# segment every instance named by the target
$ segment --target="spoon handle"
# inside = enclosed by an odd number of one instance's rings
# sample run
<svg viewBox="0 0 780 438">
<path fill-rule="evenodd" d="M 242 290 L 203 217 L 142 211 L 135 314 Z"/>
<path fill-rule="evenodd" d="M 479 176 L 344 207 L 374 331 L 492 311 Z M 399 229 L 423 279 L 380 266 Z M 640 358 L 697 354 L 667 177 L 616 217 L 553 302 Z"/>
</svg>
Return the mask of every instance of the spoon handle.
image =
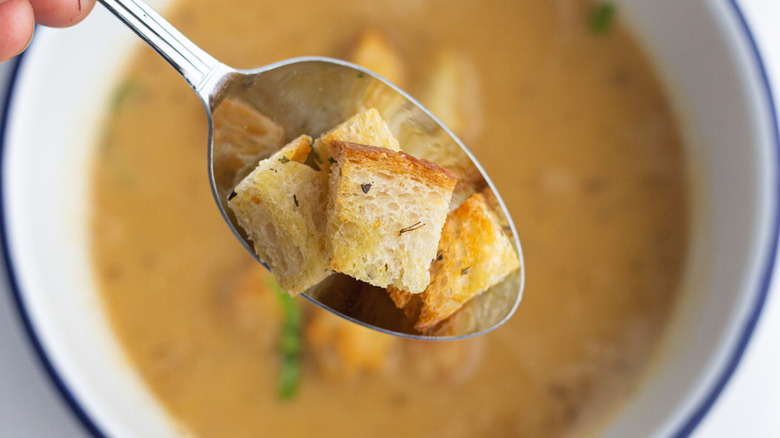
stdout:
<svg viewBox="0 0 780 438">
<path fill-rule="evenodd" d="M 175 68 L 196 92 L 202 97 L 207 96 L 212 85 L 209 80 L 217 70 L 221 70 L 225 66 L 193 43 L 157 13 L 147 4 L 141 0 L 99 0 L 106 8 L 127 25 Z"/>
</svg>

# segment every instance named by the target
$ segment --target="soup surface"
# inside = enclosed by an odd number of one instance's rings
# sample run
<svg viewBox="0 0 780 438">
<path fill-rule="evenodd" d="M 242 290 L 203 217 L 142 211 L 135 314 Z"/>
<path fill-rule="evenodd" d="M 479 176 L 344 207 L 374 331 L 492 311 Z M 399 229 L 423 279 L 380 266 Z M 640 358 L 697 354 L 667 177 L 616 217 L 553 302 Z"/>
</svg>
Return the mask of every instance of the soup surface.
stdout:
<svg viewBox="0 0 780 438">
<path fill-rule="evenodd" d="M 206 160 L 207 123 L 202 105 L 181 79 L 152 50 L 143 47 L 116 92 L 106 130 L 95 157 L 93 233 L 94 266 L 107 312 L 129 359 L 174 420 L 193 435 L 208 437 L 289 436 L 544 437 L 595 431 L 635 390 L 661 336 L 679 288 L 686 243 L 687 205 L 682 147 L 674 118 L 651 65 L 619 21 L 596 33 L 589 19 L 596 6 L 584 1 L 496 1 L 438 0 L 314 1 L 186 0 L 166 16 L 191 39 L 224 63 L 246 69 L 294 56 L 313 55 L 349 57 L 365 31 L 380 35 L 401 62 L 395 80 L 415 95 L 426 96 L 434 86 L 455 83 L 451 97 L 464 114 L 446 115 L 497 185 L 515 220 L 527 263 L 527 287 L 519 310 L 505 326 L 485 336 L 459 342 L 425 343 L 401 340 L 350 325 L 296 298 L 303 313 L 301 372 L 296 394 L 285 398 L 279 395 L 281 305 L 267 277 L 226 227 L 210 193 Z M 436 77 L 440 54 L 454 54 L 458 81 Z"/>
</svg>

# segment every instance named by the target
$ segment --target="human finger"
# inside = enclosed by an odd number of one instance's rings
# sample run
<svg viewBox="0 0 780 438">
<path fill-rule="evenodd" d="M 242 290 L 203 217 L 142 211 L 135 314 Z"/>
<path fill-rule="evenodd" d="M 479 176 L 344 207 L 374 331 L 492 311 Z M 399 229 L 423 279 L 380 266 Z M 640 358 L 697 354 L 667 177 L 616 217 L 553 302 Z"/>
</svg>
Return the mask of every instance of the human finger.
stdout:
<svg viewBox="0 0 780 438">
<path fill-rule="evenodd" d="M 0 62 L 6 61 L 21 53 L 29 44 L 32 38 L 34 29 L 34 20 L 33 9 L 28 0 L 0 0 Z"/>
<path fill-rule="evenodd" d="M 86 17 L 95 5 L 95 0 L 29 0 L 33 8 L 35 16 L 35 21 L 39 24 L 52 27 L 65 27 L 73 25 L 79 22 Z"/>
</svg>

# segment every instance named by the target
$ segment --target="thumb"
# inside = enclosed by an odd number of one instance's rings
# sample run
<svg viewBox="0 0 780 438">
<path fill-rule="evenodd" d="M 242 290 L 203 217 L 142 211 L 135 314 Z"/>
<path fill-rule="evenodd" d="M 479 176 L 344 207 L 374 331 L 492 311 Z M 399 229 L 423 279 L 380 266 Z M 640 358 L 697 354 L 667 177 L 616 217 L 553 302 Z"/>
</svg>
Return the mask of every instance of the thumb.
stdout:
<svg viewBox="0 0 780 438">
<path fill-rule="evenodd" d="M 34 10 L 35 19 L 38 24 L 53 27 L 65 27 L 73 25 L 79 22 L 86 17 L 95 5 L 95 0 L 29 0 Z"/>
</svg>

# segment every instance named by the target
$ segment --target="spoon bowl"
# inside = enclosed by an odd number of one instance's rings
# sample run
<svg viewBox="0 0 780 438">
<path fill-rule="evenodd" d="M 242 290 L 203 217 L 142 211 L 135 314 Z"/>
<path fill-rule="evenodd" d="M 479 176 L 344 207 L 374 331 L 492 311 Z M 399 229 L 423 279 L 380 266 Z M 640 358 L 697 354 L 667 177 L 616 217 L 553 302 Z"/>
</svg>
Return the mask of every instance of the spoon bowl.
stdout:
<svg viewBox="0 0 780 438">
<path fill-rule="evenodd" d="M 242 244 L 257 259 L 252 246 L 227 208 L 227 198 L 233 188 L 233 178 L 214 178 L 225 169 L 215 169 L 215 156 L 225 151 L 226 145 L 214 141 L 214 115 L 225 98 L 238 99 L 273 119 L 283 130 L 286 142 L 303 133 L 316 137 L 354 115 L 369 108 L 377 108 L 406 153 L 434 162 L 451 170 L 458 178 L 452 205 L 457 205 L 477 191 L 490 187 L 496 195 L 496 212 L 520 259 L 520 267 L 502 281 L 472 300 L 434 332 L 423 335 L 413 329 L 414 322 L 393 305 L 387 294 L 366 293 L 358 283 L 335 274 L 302 294 L 316 305 L 364 326 L 398 336 L 419 339 L 457 339 L 485 333 L 503 324 L 515 311 L 522 297 L 525 271 L 520 243 L 511 218 L 497 191 L 479 164 L 452 132 L 413 98 L 387 81 L 362 67 L 340 60 L 322 57 L 304 57 L 290 59 L 251 70 L 240 70 L 226 66 L 196 46 L 141 0 L 99 0 L 102 4 L 130 27 L 177 70 L 201 99 L 208 115 L 209 128 L 208 149 L 209 174 L 213 193 L 225 221 Z"/>
</svg>

